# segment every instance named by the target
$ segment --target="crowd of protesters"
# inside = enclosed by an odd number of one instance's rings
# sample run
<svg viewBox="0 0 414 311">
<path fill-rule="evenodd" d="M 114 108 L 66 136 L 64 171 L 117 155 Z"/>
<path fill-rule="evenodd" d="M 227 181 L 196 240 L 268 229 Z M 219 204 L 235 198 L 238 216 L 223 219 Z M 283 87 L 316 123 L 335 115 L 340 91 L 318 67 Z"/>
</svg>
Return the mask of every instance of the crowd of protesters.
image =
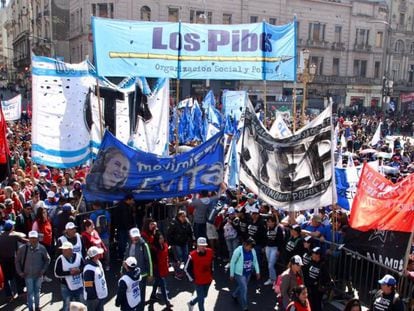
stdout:
<svg viewBox="0 0 414 311">
<path fill-rule="evenodd" d="M 3 183 L 0 192 L 0 263 L 5 279 L 4 293 L 9 302 L 25 296 L 29 310 L 40 310 L 39 300 L 42 282 L 55 282 L 60 285 L 63 310 L 69 310 L 71 305 L 81 310 L 103 310 L 108 293 L 106 274 L 122 271 L 117 290 L 116 305 L 122 310 L 144 310 L 146 303 L 146 286 L 152 284 L 151 301 L 165 304 L 167 309 L 174 309 L 168 291 L 167 279 L 171 270 L 176 280 L 183 281 L 186 276 L 194 284 L 196 295 L 186 304 L 190 311 L 197 305 L 199 310 L 205 310 L 205 300 L 214 277 L 214 260 L 223 261 L 229 276 L 229 282 L 233 281 L 231 296 L 236 302 L 235 309 L 245 310 L 252 309 L 248 296 L 249 281 L 253 275 L 264 286 L 272 286 L 278 299 L 277 306 L 280 310 L 322 310 L 324 298 L 328 297 L 334 284 L 325 261 L 332 253 L 322 241 L 341 243 L 348 226 L 348 214 L 338 206 L 289 214 L 260 201 L 255 194 L 241 186 L 234 190 L 227 189 L 223 183 L 219 193 L 202 192 L 182 199 L 138 202 L 130 195 L 110 206 L 101 202 L 86 202 L 81 194 L 89 166 L 62 170 L 31 162 L 30 123 L 17 122 L 10 125 L 9 133 L 11 173 Z M 405 135 L 394 141 L 392 149 L 384 138 L 374 146 L 369 145 L 380 120 L 376 116 L 361 115 L 350 118 L 336 117 L 339 127 L 338 146 L 344 136 L 346 145 L 341 152 L 353 153 L 354 164 L 368 160 L 375 160 L 376 153 L 362 155 L 361 150 L 374 147 L 378 152 L 392 153 L 390 158 L 376 157 L 397 169 L 384 174 L 395 182 L 413 170 L 414 146 L 405 136 L 411 136 L 413 127 L 407 119 L 405 123 L 392 119 L 382 119 L 382 137 L 393 134 Z M 396 282 L 392 276 L 384 276 L 379 282 L 381 290 L 373 302 L 372 310 L 386 310 L 392 304 L 394 310 L 400 310 L 401 300 L 394 295 Z M 356 310 L 361 307 L 358 301 L 352 301 L 345 310 Z M 156 288 L 161 290 L 161 300 Z"/>
</svg>

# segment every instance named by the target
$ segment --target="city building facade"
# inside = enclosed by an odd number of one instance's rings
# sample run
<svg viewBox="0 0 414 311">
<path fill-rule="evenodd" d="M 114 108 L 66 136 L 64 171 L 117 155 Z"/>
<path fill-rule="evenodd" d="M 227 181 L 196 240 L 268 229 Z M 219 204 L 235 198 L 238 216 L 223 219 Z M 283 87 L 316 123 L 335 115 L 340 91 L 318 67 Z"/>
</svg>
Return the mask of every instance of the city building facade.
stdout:
<svg viewBox="0 0 414 311">
<path fill-rule="evenodd" d="M 398 109 L 405 112 L 414 112 L 414 94 L 413 90 L 414 82 L 414 0 L 388 0 L 388 4 L 390 13 L 386 25 L 389 38 L 387 49 L 387 69 L 385 73 L 385 78 L 390 81 L 393 81 L 392 91 L 390 95 L 392 101 L 398 105 Z"/>
<path fill-rule="evenodd" d="M 284 24 L 290 22 L 296 17 L 298 25 L 298 51 L 309 48 L 310 54 L 309 64 L 316 64 L 316 76 L 308 88 L 309 107 L 321 109 L 330 97 L 337 108 L 361 111 L 372 109 L 380 109 L 383 101 L 383 76 L 395 80 L 394 92 L 399 92 L 400 85 L 406 89 L 414 78 L 414 52 L 410 53 L 411 46 L 410 31 L 413 27 L 414 18 L 411 0 L 262 0 L 253 1 L 243 0 L 156 0 L 73 0 L 69 1 L 47 0 L 11 0 L 7 6 L 11 8 L 6 24 L 7 34 L 13 36 L 14 64 L 18 72 L 27 67 L 30 59 L 29 46 L 40 55 L 64 56 L 64 61 L 79 62 L 87 58 L 93 62 L 93 41 L 91 25 L 91 16 L 144 21 L 159 21 L 224 24 L 255 23 L 264 20 L 271 24 Z M 217 94 L 223 89 L 241 89 L 249 91 L 253 101 L 265 101 L 267 105 L 287 106 L 291 103 L 294 84 L 289 82 L 237 81 L 221 80 L 181 80 L 180 85 L 181 97 L 193 95 L 202 96 L 209 87 Z M 57 48 L 55 33 L 50 30 L 48 6 L 55 7 L 67 3 L 67 46 L 63 40 L 59 46 L 67 47 L 67 53 L 52 51 Z M 296 84 L 299 105 L 303 89 L 302 82 Z M 399 22 L 404 19 L 404 28 Z M 31 25 L 27 20 L 34 20 Z M 406 14 L 403 19 L 401 12 Z M 404 48 L 402 53 L 401 40 Z"/>
<path fill-rule="evenodd" d="M 30 87 L 30 75 L 31 57 L 32 53 L 36 55 L 50 56 L 69 61 L 69 1 L 63 0 L 10 0 L 5 11 L 7 16 L 3 26 L 5 28 L 7 36 L 8 48 L 12 52 L 8 55 L 11 57 L 15 73 L 15 81 L 22 87 Z"/>
</svg>

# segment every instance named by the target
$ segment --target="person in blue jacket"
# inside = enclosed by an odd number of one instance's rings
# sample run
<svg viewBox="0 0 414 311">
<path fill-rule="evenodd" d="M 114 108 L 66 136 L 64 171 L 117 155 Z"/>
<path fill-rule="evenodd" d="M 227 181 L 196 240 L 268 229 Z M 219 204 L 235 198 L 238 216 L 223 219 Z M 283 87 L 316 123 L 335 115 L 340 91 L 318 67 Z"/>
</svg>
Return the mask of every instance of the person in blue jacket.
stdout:
<svg viewBox="0 0 414 311">
<path fill-rule="evenodd" d="M 253 238 L 248 238 L 242 245 L 235 249 L 232 256 L 230 263 L 230 280 L 236 280 L 237 286 L 232 295 L 233 299 L 236 300 L 239 298 L 241 307 L 243 311 L 248 310 L 247 288 L 250 278 L 254 269 L 256 273 L 256 277 L 259 281 L 260 277 L 260 271 L 256 251 L 254 250 L 255 242 Z"/>
</svg>

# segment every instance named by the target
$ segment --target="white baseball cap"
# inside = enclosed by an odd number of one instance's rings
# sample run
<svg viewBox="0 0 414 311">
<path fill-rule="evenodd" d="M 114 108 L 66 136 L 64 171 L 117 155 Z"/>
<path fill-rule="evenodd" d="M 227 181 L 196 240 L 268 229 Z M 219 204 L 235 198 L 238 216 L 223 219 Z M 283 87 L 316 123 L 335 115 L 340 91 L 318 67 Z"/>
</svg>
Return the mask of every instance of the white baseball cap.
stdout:
<svg viewBox="0 0 414 311">
<path fill-rule="evenodd" d="M 128 257 L 125 261 L 125 262 L 128 267 L 135 268 L 137 265 L 137 261 L 135 257 L 129 256 L 131 257 Z"/>
<path fill-rule="evenodd" d="M 132 238 L 140 237 L 141 236 L 140 231 L 138 228 L 134 228 L 130 229 L 129 233 Z"/>
<path fill-rule="evenodd" d="M 67 241 L 65 242 L 64 243 L 63 241 L 62 246 L 59 247 L 59 249 L 73 249 L 73 244 L 71 242 Z"/>
<path fill-rule="evenodd" d="M 68 230 L 77 228 L 77 226 L 72 222 L 68 222 L 65 226 L 65 230 Z"/>
<path fill-rule="evenodd" d="M 38 232 L 33 230 L 34 231 L 30 231 L 28 234 L 28 237 L 31 238 L 38 238 Z"/>
<path fill-rule="evenodd" d="M 206 246 L 208 245 L 207 240 L 207 239 L 203 237 L 199 237 L 197 240 L 197 245 L 200 246 Z"/>
<path fill-rule="evenodd" d="M 47 194 L 47 198 L 51 198 L 55 197 L 55 193 L 52 191 L 48 191 Z"/>
<path fill-rule="evenodd" d="M 90 258 L 92 258 L 96 256 L 104 253 L 104 250 L 101 248 L 95 247 L 97 246 L 93 246 L 89 248 L 87 252 L 87 256 Z"/>
</svg>

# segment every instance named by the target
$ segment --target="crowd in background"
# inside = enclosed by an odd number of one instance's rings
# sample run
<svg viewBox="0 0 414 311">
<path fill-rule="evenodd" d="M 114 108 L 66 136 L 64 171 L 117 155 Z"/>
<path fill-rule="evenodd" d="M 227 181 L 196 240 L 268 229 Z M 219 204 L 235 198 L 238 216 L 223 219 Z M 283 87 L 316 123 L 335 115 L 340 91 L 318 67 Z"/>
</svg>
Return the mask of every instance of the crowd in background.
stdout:
<svg viewBox="0 0 414 311">
<path fill-rule="evenodd" d="M 31 129 L 29 121 L 10 123 L 9 134 L 11 173 L 3 182 L 0 191 L 0 263 L 6 281 L 3 291 L 10 303 L 19 296 L 26 296 L 29 310 L 39 310 L 39 294 L 42 282 L 55 282 L 60 285 L 64 310 L 69 310 L 70 301 L 84 303 L 89 310 L 102 310 L 108 294 L 105 281 L 105 273 L 118 273 L 122 267 L 123 274 L 119 282 L 116 304 L 123 310 L 144 310 L 147 285 L 153 284 L 150 300 L 163 302 L 169 310 L 173 308 L 168 292 L 167 278 L 171 272 L 177 280 L 184 281 L 185 276 L 195 284 L 196 297 L 187 303 L 190 311 L 197 303 L 199 310 L 204 310 L 204 301 L 214 277 L 212 260 L 224 262 L 230 278 L 235 284 L 231 294 L 241 310 L 251 309 L 247 295 L 250 277 L 254 276 L 266 286 L 272 286 L 278 299 L 278 310 L 322 310 L 323 300 L 328 297 L 334 284 L 324 262 L 328 256 L 336 255 L 322 242 L 329 241 L 341 244 L 348 227 L 348 213 L 338 206 L 329 207 L 292 214 L 276 209 L 257 198 L 255 194 L 241 186 L 231 191 L 223 184 L 219 193 L 204 192 L 180 199 L 155 201 L 137 201 L 131 196 L 126 196 L 122 201 L 109 205 L 102 202 L 86 202 L 82 195 L 82 187 L 89 169 L 87 165 L 65 170 L 34 164 L 31 160 Z M 414 122 L 406 118 L 398 119 L 391 117 L 382 118 L 382 138 L 376 146 L 369 146 L 380 120 L 376 117 L 362 114 L 348 118 L 337 115 L 334 122 L 339 124 L 338 146 L 344 136 L 347 145 L 340 151 L 353 153 L 352 161 L 357 165 L 365 161 L 381 161 L 397 169 L 384 174 L 395 182 L 414 171 L 414 145 L 407 137 L 413 134 Z M 393 154 L 385 160 L 373 154 L 361 154 L 361 150 L 373 147 L 378 151 Z M 380 279 L 381 289 L 385 285 L 395 291 L 395 283 L 391 278 Z M 388 135 L 402 135 L 390 147 L 384 138 Z M 398 304 L 390 293 L 392 304 Z M 161 299 L 157 292 L 158 286 L 161 290 Z"/>
</svg>

